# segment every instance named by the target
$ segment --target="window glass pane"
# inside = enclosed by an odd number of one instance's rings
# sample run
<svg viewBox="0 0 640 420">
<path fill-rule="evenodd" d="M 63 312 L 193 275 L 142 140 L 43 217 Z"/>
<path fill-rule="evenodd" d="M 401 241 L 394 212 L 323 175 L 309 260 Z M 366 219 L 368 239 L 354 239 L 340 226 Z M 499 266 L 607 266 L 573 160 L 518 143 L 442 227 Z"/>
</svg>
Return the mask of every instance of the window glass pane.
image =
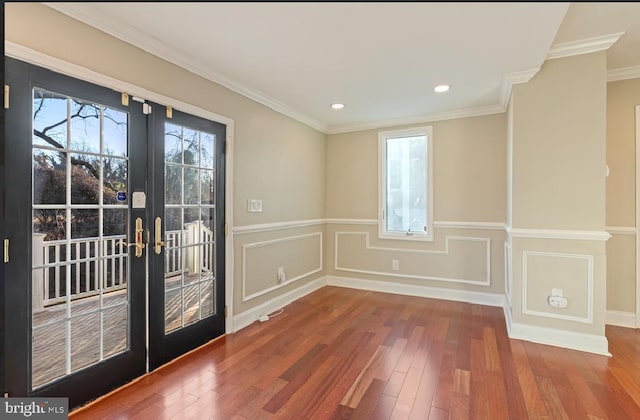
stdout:
<svg viewBox="0 0 640 420">
<path fill-rule="evenodd" d="M 165 162 L 178 163 L 182 163 L 182 145 L 181 141 L 182 133 L 182 127 L 167 123 L 165 125 Z"/>
<path fill-rule="evenodd" d="M 45 235 L 42 239 L 46 241 L 62 240 L 66 238 L 66 209 L 33 209 L 33 233 Z"/>
<path fill-rule="evenodd" d="M 103 204 L 119 204 L 126 205 L 128 202 L 127 173 L 128 175 L 128 160 L 112 157 L 103 157 L 103 180 L 104 184 L 103 193 Z"/>
<path fill-rule="evenodd" d="M 98 237 L 99 225 L 99 210 L 95 209 L 71 209 L 71 239 L 80 238 L 93 238 Z"/>
<path fill-rule="evenodd" d="M 127 157 L 127 130 L 128 126 L 127 121 L 127 113 L 109 108 L 104 108 L 104 118 L 103 122 L 104 126 L 103 133 L 103 153 L 107 155 L 111 155 L 123 157 Z"/>
<path fill-rule="evenodd" d="M 414 232 L 425 232 L 427 212 L 426 165 L 427 159 L 426 136 L 421 136 L 386 138 L 386 231 L 405 232 L 410 230 Z"/>
<path fill-rule="evenodd" d="M 71 110 L 71 149 L 80 151 L 98 153 L 100 152 L 100 106 L 78 100 L 72 99 Z"/>
<path fill-rule="evenodd" d="M 214 171 L 206 170 L 201 170 L 201 204 L 206 205 L 215 203 L 215 197 Z"/>
<path fill-rule="evenodd" d="M 67 97 L 48 92 L 38 89 L 34 89 L 33 112 L 33 145 L 42 145 L 59 148 L 66 148 L 67 144 Z"/>
<path fill-rule="evenodd" d="M 200 174 L 198 169 L 188 168 L 184 168 L 184 204 L 199 204 L 200 194 Z"/>
<path fill-rule="evenodd" d="M 200 162 L 200 153 L 199 132 L 197 131 L 186 128 L 184 128 L 184 139 L 183 137 L 184 145 L 184 164 L 197 166 Z"/>
<path fill-rule="evenodd" d="M 104 357 L 108 357 L 125 350 L 128 348 L 128 305 L 119 305 L 104 311 L 103 318 L 104 343 L 103 346 Z"/>
<path fill-rule="evenodd" d="M 165 204 L 181 204 L 182 180 L 182 169 L 180 165 L 165 164 Z"/>
<path fill-rule="evenodd" d="M 202 132 L 201 135 L 201 166 L 204 168 L 214 168 L 214 151 L 215 135 Z"/>
<path fill-rule="evenodd" d="M 107 237 L 114 236 L 122 236 L 124 241 L 126 239 L 127 231 L 127 222 L 128 211 L 124 209 L 103 209 L 103 236 Z"/>
<path fill-rule="evenodd" d="M 66 204 L 66 174 L 67 154 L 63 152 L 51 151 L 33 148 L 33 204 Z"/>
<path fill-rule="evenodd" d="M 100 187 L 99 189 L 100 158 L 94 155 L 76 154 L 71 154 L 71 204 L 97 204 L 99 199 Z"/>
</svg>

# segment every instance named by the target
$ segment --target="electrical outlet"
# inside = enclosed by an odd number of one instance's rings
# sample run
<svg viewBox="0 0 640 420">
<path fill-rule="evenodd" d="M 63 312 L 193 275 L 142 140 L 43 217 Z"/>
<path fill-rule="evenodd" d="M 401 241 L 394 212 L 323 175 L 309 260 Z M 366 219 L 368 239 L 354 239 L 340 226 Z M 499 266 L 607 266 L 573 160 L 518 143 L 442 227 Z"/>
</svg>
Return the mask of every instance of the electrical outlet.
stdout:
<svg viewBox="0 0 640 420">
<path fill-rule="evenodd" d="M 279 266 L 278 268 L 277 275 L 278 281 L 281 283 L 286 281 L 286 277 L 283 266 Z"/>
<path fill-rule="evenodd" d="M 548 304 L 553 307 L 558 308 L 566 308 L 568 305 L 568 299 L 564 297 L 560 296 L 549 296 L 548 299 Z"/>
<path fill-rule="evenodd" d="M 256 199 L 250 199 L 248 200 L 247 201 L 247 211 L 250 212 L 262 212 L 262 200 Z"/>
<path fill-rule="evenodd" d="M 399 270 L 399 260 L 395 259 L 393 259 L 392 262 L 392 270 L 397 271 Z"/>
</svg>

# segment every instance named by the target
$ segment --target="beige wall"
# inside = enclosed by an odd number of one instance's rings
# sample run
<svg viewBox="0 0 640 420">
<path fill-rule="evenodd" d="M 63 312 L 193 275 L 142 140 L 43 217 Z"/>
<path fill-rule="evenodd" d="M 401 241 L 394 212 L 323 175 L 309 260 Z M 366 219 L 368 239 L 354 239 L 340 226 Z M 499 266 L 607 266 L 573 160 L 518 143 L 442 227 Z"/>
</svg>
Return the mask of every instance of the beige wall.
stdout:
<svg viewBox="0 0 640 420">
<path fill-rule="evenodd" d="M 434 221 L 447 221 L 505 222 L 506 211 L 506 115 L 502 113 L 487 116 L 434 122 L 420 125 L 433 125 L 434 181 Z M 377 219 L 378 215 L 378 129 L 327 136 L 327 218 Z"/>
<path fill-rule="evenodd" d="M 607 207 L 607 226 L 614 227 L 635 228 L 635 174 L 636 168 L 635 107 L 640 104 L 640 78 L 611 82 L 607 86 L 607 163 L 611 171 L 606 181 Z M 612 237 L 607 244 L 607 310 L 634 313 L 636 312 L 635 234 L 625 235 L 612 231 Z"/>
<path fill-rule="evenodd" d="M 343 219 L 327 225 L 327 273 L 331 276 L 344 277 L 387 282 L 391 284 L 444 288 L 477 292 L 504 293 L 503 230 L 435 227 L 434 242 L 411 242 L 395 240 L 379 240 L 375 220 L 378 216 L 378 129 L 331 135 L 327 136 L 327 218 Z M 504 223 L 506 215 L 506 113 L 485 116 L 433 122 L 419 125 L 433 125 L 434 193 L 434 221 L 439 222 L 475 222 Z M 400 270 L 392 270 L 393 259 L 399 260 Z"/>
<path fill-rule="evenodd" d="M 640 78 L 607 83 L 607 137 L 606 160 L 609 167 L 610 173 L 606 180 L 607 196 L 607 226 L 635 227 L 635 106 L 640 104 Z"/>
<path fill-rule="evenodd" d="M 40 52 L 201 108 L 233 119 L 235 124 L 233 190 L 234 220 L 235 226 L 325 218 L 325 135 L 247 98 L 64 15 L 36 3 L 7 3 L 5 7 L 5 39 Z M 252 272 L 260 271 L 259 265 L 264 264 L 265 278 L 249 277 L 249 281 L 259 282 L 252 290 L 268 287 L 273 278 L 272 267 L 266 263 L 264 258 L 254 258 L 256 266 L 251 266 Z M 267 294 L 271 298 L 324 274 L 320 271 Z M 250 198 L 263 200 L 263 213 L 247 213 L 247 203 Z M 234 301 L 241 302 L 241 271 L 234 272 Z M 290 249 L 290 258 L 306 258 L 302 253 L 303 248 Z M 233 309 L 237 313 L 254 305 L 254 301 L 249 301 Z M 269 237 L 273 239 L 288 235 L 288 232 L 273 231 Z M 324 228 L 318 225 L 314 231 L 321 232 Z"/>
<path fill-rule="evenodd" d="M 512 224 L 513 228 L 577 230 L 605 230 L 605 163 L 606 109 L 606 53 L 602 52 L 546 61 L 537 75 L 528 83 L 516 85 L 513 90 L 514 100 L 513 133 L 514 137 L 513 158 L 513 193 Z"/>
</svg>

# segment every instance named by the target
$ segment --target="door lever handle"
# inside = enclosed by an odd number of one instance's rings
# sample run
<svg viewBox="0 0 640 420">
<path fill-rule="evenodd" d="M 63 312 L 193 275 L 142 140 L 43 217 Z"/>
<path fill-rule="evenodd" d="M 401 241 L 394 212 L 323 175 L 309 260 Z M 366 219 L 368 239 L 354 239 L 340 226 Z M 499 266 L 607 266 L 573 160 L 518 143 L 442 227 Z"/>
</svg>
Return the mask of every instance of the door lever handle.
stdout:
<svg viewBox="0 0 640 420">
<path fill-rule="evenodd" d="M 126 247 L 138 247 L 143 249 L 144 248 L 144 244 L 132 243 L 128 243 L 125 241 L 121 241 L 117 244 Z"/>
<path fill-rule="evenodd" d="M 162 236 L 162 221 L 160 217 L 156 217 L 155 220 L 155 246 L 154 244 L 155 253 L 159 255 L 162 251 L 162 247 L 165 246 L 165 242 L 161 240 Z"/>
<path fill-rule="evenodd" d="M 119 245 L 127 247 L 135 247 L 135 256 L 139 258 L 142 257 L 143 251 L 145 245 L 143 242 L 143 232 L 144 230 L 142 224 L 142 220 L 139 216 L 134 224 L 136 225 L 135 232 L 135 239 L 136 239 L 134 243 L 128 243 L 125 241 L 120 241 Z"/>
</svg>

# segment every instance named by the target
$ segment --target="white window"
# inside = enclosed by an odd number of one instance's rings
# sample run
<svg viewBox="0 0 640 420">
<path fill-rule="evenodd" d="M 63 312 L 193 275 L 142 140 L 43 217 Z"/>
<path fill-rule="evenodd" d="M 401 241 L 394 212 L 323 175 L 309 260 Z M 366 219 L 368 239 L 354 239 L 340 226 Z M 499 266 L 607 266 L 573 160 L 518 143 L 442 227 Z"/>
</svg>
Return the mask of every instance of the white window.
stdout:
<svg viewBox="0 0 640 420">
<path fill-rule="evenodd" d="M 383 238 L 433 241 L 433 179 L 432 126 L 425 126 L 399 130 L 379 132 L 379 236 Z"/>
</svg>

